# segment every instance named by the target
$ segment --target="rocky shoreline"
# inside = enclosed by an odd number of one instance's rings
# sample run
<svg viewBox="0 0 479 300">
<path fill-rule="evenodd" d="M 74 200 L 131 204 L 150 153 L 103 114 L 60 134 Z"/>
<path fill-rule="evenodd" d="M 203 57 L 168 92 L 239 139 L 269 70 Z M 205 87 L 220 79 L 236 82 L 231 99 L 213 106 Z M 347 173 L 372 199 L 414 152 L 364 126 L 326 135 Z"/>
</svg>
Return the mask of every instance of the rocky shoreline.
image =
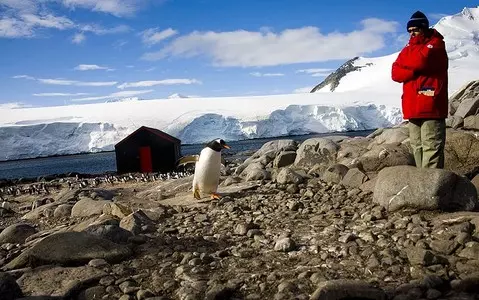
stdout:
<svg viewBox="0 0 479 300">
<path fill-rule="evenodd" d="M 192 173 L 182 172 L 160 175 L 133 174 L 87 178 L 73 177 L 49 179 L 34 183 L 5 183 L 0 189 L 0 299 L 182 299 L 395 299 L 477 299 L 479 292 L 479 142 L 476 131 L 449 127 L 447 133 L 445 170 L 416 169 L 409 148 L 407 128 L 402 125 L 391 129 L 381 129 L 366 137 L 351 138 L 338 136 L 308 139 L 301 143 L 290 140 L 270 141 L 249 157 L 227 156 L 219 191 L 224 196 L 219 200 L 194 200 L 191 191 Z M 456 100 L 456 111 L 466 112 Z"/>
</svg>

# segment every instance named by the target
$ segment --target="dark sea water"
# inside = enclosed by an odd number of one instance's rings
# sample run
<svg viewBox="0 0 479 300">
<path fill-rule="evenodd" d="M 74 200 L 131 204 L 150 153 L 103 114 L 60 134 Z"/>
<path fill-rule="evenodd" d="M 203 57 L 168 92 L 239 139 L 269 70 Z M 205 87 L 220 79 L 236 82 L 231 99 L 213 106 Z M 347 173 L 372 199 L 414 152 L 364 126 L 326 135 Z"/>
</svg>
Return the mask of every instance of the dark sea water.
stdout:
<svg viewBox="0 0 479 300">
<path fill-rule="evenodd" d="M 40 176 L 59 175 L 73 172 L 83 174 L 102 174 L 108 172 L 116 172 L 116 162 L 115 151 L 108 152 L 62 156 L 0 162 L 0 179 L 35 178 Z M 283 137 L 257 139 L 227 142 L 233 148 L 227 152 L 237 153 L 245 151 L 250 151 L 259 149 L 265 143 L 269 141 L 281 139 L 293 139 L 300 142 L 313 137 L 336 136 L 366 136 L 375 130 L 362 131 L 330 133 Z M 193 145 L 181 145 L 181 155 L 198 154 L 204 146 L 203 144 L 195 144 Z"/>
</svg>

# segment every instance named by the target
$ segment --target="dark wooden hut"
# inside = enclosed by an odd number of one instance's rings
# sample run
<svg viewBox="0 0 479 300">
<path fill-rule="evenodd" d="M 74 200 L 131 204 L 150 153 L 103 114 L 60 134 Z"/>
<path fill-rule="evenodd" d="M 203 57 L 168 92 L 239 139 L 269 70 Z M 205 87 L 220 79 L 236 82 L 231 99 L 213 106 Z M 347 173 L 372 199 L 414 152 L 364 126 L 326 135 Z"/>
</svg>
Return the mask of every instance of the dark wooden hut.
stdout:
<svg viewBox="0 0 479 300">
<path fill-rule="evenodd" d="M 144 173 L 155 172 L 168 172 L 174 170 L 176 161 L 180 158 L 181 153 L 180 148 L 181 142 L 180 140 L 157 129 L 142 126 L 115 145 L 117 171 L 120 173 L 133 172 L 140 172 Z"/>
</svg>

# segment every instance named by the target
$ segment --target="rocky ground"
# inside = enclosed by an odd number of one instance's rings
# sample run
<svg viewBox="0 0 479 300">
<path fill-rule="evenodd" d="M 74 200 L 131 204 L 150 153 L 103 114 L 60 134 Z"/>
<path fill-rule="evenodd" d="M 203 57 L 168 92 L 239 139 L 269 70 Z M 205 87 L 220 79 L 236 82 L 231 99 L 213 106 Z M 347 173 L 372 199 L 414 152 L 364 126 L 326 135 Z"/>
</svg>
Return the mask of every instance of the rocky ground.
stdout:
<svg viewBox="0 0 479 300">
<path fill-rule="evenodd" d="M 477 192 L 469 179 L 473 179 L 471 162 L 478 158 L 470 152 L 459 170 L 422 171 L 412 167 L 403 127 L 378 132 L 366 138 L 345 139 L 340 137 L 308 140 L 299 145 L 290 140 L 270 142 L 246 160 L 229 155 L 221 180 L 220 191 L 223 199 L 194 201 L 190 190 L 192 177 L 182 173 L 160 176 L 131 175 L 94 178 L 65 178 L 33 183 L 14 184 L 5 182 L 0 191 L 3 203 L 0 209 L 0 268 L 0 299 L 307 299 L 477 299 L 479 294 L 479 220 Z M 461 153 L 455 144 L 450 146 L 456 157 Z M 448 152 L 449 164 L 453 156 Z"/>
</svg>

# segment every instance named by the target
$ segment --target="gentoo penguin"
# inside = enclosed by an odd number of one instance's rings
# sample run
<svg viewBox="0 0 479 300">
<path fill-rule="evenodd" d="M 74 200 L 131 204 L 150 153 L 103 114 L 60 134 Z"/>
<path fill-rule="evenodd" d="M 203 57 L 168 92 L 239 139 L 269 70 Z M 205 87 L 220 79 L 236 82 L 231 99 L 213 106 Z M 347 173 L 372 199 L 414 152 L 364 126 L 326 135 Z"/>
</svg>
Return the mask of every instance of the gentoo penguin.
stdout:
<svg viewBox="0 0 479 300">
<path fill-rule="evenodd" d="M 201 199 L 201 194 L 206 194 L 211 196 L 211 199 L 218 199 L 221 197 L 216 193 L 218 188 L 221 166 L 222 162 L 221 155 L 221 150 L 226 149 L 230 149 L 230 146 L 226 144 L 223 139 L 216 139 L 206 144 L 205 148 L 201 151 L 199 156 L 189 156 L 180 160 L 180 164 L 185 164 L 193 160 L 196 162 L 192 188 L 194 199 Z"/>
</svg>

